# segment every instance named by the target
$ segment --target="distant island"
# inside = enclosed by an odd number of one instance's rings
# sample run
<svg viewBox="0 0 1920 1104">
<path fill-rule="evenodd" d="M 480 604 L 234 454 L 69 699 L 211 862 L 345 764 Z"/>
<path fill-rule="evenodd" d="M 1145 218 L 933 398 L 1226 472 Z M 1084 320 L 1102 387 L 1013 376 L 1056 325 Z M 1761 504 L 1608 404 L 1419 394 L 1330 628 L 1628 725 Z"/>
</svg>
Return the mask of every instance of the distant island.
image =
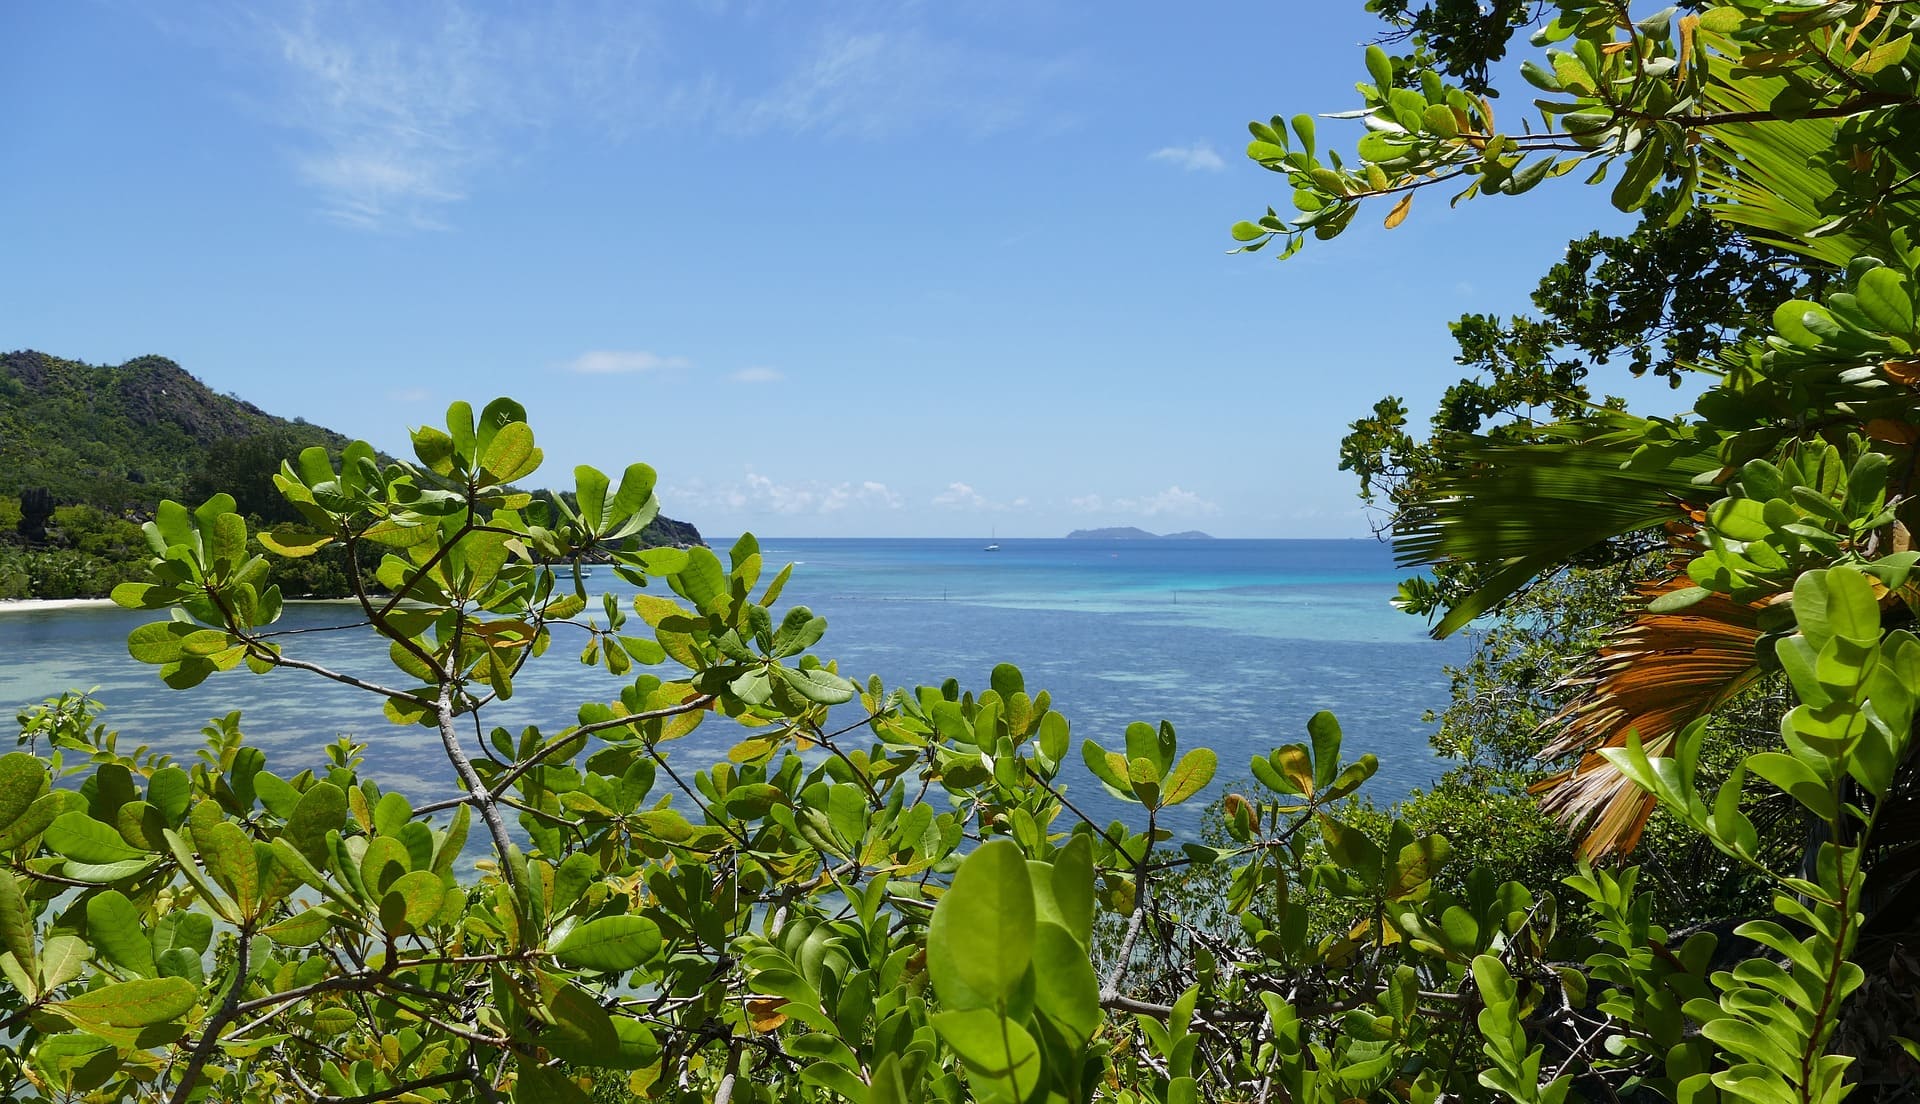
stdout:
<svg viewBox="0 0 1920 1104">
<path fill-rule="evenodd" d="M 1066 539 L 1107 540 L 1208 540 L 1213 539 L 1210 534 L 1195 530 L 1184 531 L 1165 534 L 1157 534 L 1135 527 L 1110 527 L 1104 528 L 1072 530 Z"/>
</svg>

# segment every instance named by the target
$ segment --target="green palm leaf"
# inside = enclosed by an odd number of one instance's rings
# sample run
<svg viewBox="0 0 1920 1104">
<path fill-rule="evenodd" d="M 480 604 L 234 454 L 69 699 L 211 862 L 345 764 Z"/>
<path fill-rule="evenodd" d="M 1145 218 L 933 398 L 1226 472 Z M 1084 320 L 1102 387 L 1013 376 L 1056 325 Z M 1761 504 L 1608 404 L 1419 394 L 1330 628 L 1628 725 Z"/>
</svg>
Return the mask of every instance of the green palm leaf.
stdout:
<svg viewBox="0 0 1920 1104">
<path fill-rule="evenodd" d="M 1635 461 L 1647 423 L 1613 414 L 1606 419 L 1559 427 L 1553 432 L 1585 439 L 1522 443 L 1473 438 L 1457 450 L 1460 466 L 1436 479 L 1426 508 L 1395 521 L 1395 556 L 1401 566 L 1472 566 L 1478 576 L 1471 592 L 1453 602 L 1431 634 L 1446 637 L 1505 600 L 1535 578 L 1601 542 L 1685 518 L 1690 501 L 1720 497 L 1694 480 L 1721 467 L 1709 443 L 1681 442 Z"/>
<path fill-rule="evenodd" d="M 1785 79 L 1740 68 L 1730 59 L 1744 52 L 1722 36 L 1703 33 L 1718 52 L 1712 56 L 1713 79 L 1706 83 L 1700 107 L 1707 113 L 1753 114 L 1757 121 L 1720 123 L 1703 129 L 1701 184 L 1715 216 L 1747 228 L 1756 238 L 1840 268 L 1862 254 L 1886 255 L 1890 242 L 1885 233 L 1889 227 L 1914 225 L 1920 218 L 1920 205 L 1911 189 L 1896 189 L 1876 200 L 1876 217 L 1836 223 L 1832 202 L 1838 185 L 1833 162 L 1840 139 L 1841 118 L 1782 118 L 1776 112 L 1790 86 Z M 1898 143 L 1885 143 L 1878 152 L 1897 163 L 1893 176 L 1904 176 L 1915 168 Z M 1849 57 L 1872 48 L 1872 35 L 1835 52 L 1835 68 L 1846 66 Z M 1858 115 L 1885 109 L 1862 97 Z"/>
</svg>

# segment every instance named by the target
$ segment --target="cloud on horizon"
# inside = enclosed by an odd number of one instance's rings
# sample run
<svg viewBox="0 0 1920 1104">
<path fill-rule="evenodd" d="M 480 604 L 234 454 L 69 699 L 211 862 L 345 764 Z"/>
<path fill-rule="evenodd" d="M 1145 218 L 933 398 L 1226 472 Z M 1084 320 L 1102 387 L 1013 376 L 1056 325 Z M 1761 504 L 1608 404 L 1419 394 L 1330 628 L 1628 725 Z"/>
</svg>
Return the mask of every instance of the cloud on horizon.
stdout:
<svg viewBox="0 0 1920 1104">
<path fill-rule="evenodd" d="M 1107 498 L 1095 493 L 1070 499 L 1070 506 L 1081 513 L 1153 517 L 1200 517 L 1218 514 L 1221 508 L 1215 503 L 1175 484 L 1157 493 L 1146 496 Z"/>
<path fill-rule="evenodd" d="M 782 382 L 787 377 L 779 370 L 763 366 L 752 366 L 730 374 L 729 378 L 732 382 L 746 384 L 764 384 Z"/>
<path fill-rule="evenodd" d="M 957 481 L 950 483 L 945 490 L 930 499 L 932 505 L 952 509 L 963 509 L 974 510 L 999 508 L 966 483 Z"/>
<path fill-rule="evenodd" d="M 811 481 L 784 483 L 750 470 L 739 482 L 712 486 L 698 479 L 661 493 L 663 499 L 742 514 L 791 516 L 834 514 L 854 507 L 895 510 L 904 506 L 904 498 L 882 482 L 871 480 L 830 483 Z"/>
</svg>

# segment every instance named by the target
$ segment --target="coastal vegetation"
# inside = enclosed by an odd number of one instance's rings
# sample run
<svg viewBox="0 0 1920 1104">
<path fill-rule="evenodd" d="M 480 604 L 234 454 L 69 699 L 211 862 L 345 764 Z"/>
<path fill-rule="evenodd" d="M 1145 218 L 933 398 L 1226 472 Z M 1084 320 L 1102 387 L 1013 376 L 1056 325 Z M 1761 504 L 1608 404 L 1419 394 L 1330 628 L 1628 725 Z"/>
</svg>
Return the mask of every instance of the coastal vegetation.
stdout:
<svg viewBox="0 0 1920 1104">
<path fill-rule="evenodd" d="M 418 801 L 368 775 L 349 741 L 306 763 L 269 763 L 229 715 L 192 764 L 126 748 L 72 697 L 25 715 L 21 750 L 0 759 L 0 1066 L 12 1092 L 60 1099 L 1011 1102 L 1840 1101 L 1914 1096 L 1915 719 L 1920 683 L 1913 476 L 1920 450 L 1920 245 L 1913 241 L 1920 73 L 1909 6 L 1845 0 L 1714 0 L 1659 13 L 1596 0 L 1554 2 L 1525 66 L 1543 121 L 1498 125 L 1488 74 L 1535 4 L 1376 3 L 1412 52 L 1366 51 L 1354 154 L 1324 148 L 1310 114 L 1255 123 L 1249 155 L 1292 188 L 1292 207 L 1233 227 L 1244 248 L 1290 254 L 1372 210 L 1397 227 L 1435 186 L 1463 200 L 1520 195 L 1576 171 L 1649 219 L 1633 236 L 1591 240 L 1549 279 L 1537 319 L 1462 321 L 1466 380 L 1422 439 L 1390 401 L 1356 427 L 1344 459 L 1378 498 L 1410 579 L 1398 600 L 1444 633 L 1491 626 L 1439 729 L 1459 768 L 1429 795 L 1386 811 L 1358 802 L 1378 762 L 1348 753 L 1333 715 L 1275 720 L 1285 742 L 1240 767 L 1148 720 L 1087 739 L 1010 665 L 976 687 L 863 684 L 820 653 L 825 619 L 778 602 L 787 580 L 746 536 L 725 553 L 640 546 L 657 506 L 652 468 L 575 469 L 569 496 L 524 493 L 542 458 L 523 408 L 504 398 L 415 431 L 404 461 L 357 442 L 303 448 L 271 474 L 288 519 L 263 528 L 229 492 L 161 501 L 141 528 L 149 575 L 114 588 L 120 605 L 154 613 L 127 646 L 171 686 L 257 676 L 353 686 L 442 749 L 459 796 Z M 317 663 L 276 624 L 284 598 L 270 571 L 338 548 L 371 662 L 350 672 Z M 608 680 L 573 716 L 517 730 L 489 724 L 527 666 L 575 657 Z M 1588 369 L 1618 355 L 1645 374 L 1706 380 L 1687 416 L 1650 418 L 1585 392 Z M 593 556 L 644 589 L 629 604 L 591 595 L 567 565 Z M 1165 812 L 1244 774 L 1218 797 L 1205 839 L 1174 839 Z M 673 746 L 697 728 L 728 730 L 725 760 L 689 763 Z M 1131 815 L 1100 824 L 1073 797 L 1089 779 Z"/>
<path fill-rule="evenodd" d="M 325 448 L 336 460 L 349 439 L 324 427 L 274 416 L 235 396 L 216 393 L 172 361 L 156 356 L 139 357 L 116 366 L 85 364 L 30 350 L 0 354 L 0 599 L 105 597 L 116 584 L 144 578 L 149 550 L 140 529 L 163 499 L 200 501 L 217 492 L 232 495 L 238 512 L 258 526 L 297 520 L 298 515 L 277 492 L 272 481 L 283 460 L 311 447 Z M 272 565 L 273 580 L 289 596 L 344 597 L 349 579 L 336 552 Z M 661 516 L 642 536 L 649 545 L 699 544 L 694 527 Z"/>
</svg>

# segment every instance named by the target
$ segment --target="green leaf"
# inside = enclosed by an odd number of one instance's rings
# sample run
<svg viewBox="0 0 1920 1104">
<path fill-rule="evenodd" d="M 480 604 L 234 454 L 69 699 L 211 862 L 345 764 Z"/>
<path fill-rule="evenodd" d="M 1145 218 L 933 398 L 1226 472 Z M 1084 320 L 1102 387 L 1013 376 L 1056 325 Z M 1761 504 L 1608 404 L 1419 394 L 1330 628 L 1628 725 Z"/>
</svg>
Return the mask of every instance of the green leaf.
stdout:
<svg viewBox="0 0 1920 1104">
<path fill-rule="evenodd" d="M 1711 596 L 1713 592 L 1703 587 L 1693 586 L 1669 591 L 1646 604 L 1647 612 L 1658 614 L 1676 612 L 1696 604 Z"/>
<path fill-rule="evenodd" d="M 1766 519 L 1764 505 L 1756 500 L 1741 498 L 1725 498 L 1714 503 L 1708 510 L 1709 523 L 1722 535 L 1738 541 L 1756 541 L 1771 537 L 1775 529 Z"/>
<path fill-rule="evenodd" d="M 127 897 L 117 890 L 108 889 L 89 898 L 86 905 L 87 935 L 115 964 L 138 975 L 150 977 L 156 973 L 150 943 L 142 916 Z"/>
<path fill-rule="evenodd" d="M 332 915 L 319 909 L 307 909 L 261 930 L 279 946 L 296 947 L 313 945 L 325 937 L 331 928 Z"/>
<path fill-rule="evenodd" d="M 401 876 L 392 883 L 381 901 L 380 914 L 384 929 L 391 934 L 423 931 L 439 914 L 445 901 L 446 889 L 439 875 L 429 870 L 415 870 Z"/>
<path fill-rule="evenodd" d="M 1747 769 L 1794 798 L 1822 821 L 1831 823 L 1837 819 L 1838 807 L 1832 790 L 1809 766 L 1790 755 L 1778 752 L 1759 752 L 1745 759 Z"/>
<path fill-rule="evenodd" d="M 577 926 L 552 950 L 557 959 L 575 967 L 604 972 L 618 972 L 634 968 L 651 959 L 662 944 L 660 929 L 652 920 L 636 915 L 617 915 L 590 920 Z"/>
<path fill-rule="evenodd" d="M 867 799 L 860 786 L 852 783 L 839 783 L 828 788 L 827 811 L 829 821 L 837 835 L 850 846 L 858 846 L 866 835 L 867 817 Z"/>
<path fill-rule="evenodd" d="M 1889 332 L 1900 335 L 1912 334 L 1915 322 L 1913 302 L 1904 277 L 1894 269 L 1887 267 L 1876 267 L 1861 276 L 1855 291 L 1856 302 L 1876 325 Z"/>
<path fill-rule="evenodd" d="M 1127 769 L 1132 791 L 1141 803 L 1151 809 L 1159 806 L 1161 796 L 1159 770 L 1154 762 L 1144 757 L 1136 757 L 1127 761 Z"/>
<path fill-rule="evenodd" d="M 182 654 L 182 639 L 195 630 L 192 625 L 168 620 L 140 625 L 129 633 L 127 644 L 129 655 L 140 663 L 163 664 L 178 660 Z"/>
<path fill-rule="evenodd" d="M 194 1006 L 200 994 L 199 987 L 181 978 L 140 979 L 110 984 L 84 992 L 68 1000 L 52 1004 L 47 1007 L 80 1027 L 100 1026 L 125 1028 L 155 1025 L 182 1016 Z"/>
<path fill-rule="evenodd" d="M 399 836 L 403 828 L 412 818 L 412 808 L 407 799 L 399 792 L 387 792 L 380 797 L 373 812 L 373 827 L 377 835 Z"/>
<path fill-rule="evenodd" d="M 942 1039 L 961 1057 L 968 1067 L 969 1081 L 979 1098 L 1012 1103 L 1027 1100 L 1037 1085 L 1041 1071 L 1040 1053 L 1031 1035 L 1020 1025 L 987 1008 L 937 1013 L 931 1017 L 931 1023 Z"/>
<path fill-rule="evenodd" d="M 823 668 L 818 667 L 799 669 L 784 667 L 773 667 L 774 673 L 801 697 L 817 704 L 833 705 L 850 701 L 857 694 L 857 689 L 851 681 Z"/>
<path fill-rule="evenodd" d="M 371 899 L 378 901 L 402 875 L 411 872 L 411 853 L 400 839 L 389 836 L 375 836 L 368 841 L 359 865 L 360 880 Z"/>
<path fill-rule="evenodd" d="M 1885 42 L 1874 44 L 1847 67 L 1852 73 L 1865 76 L 1875 74 L 1903 61 L 1911 48 L 1911 34 L 1906 34 Z M 1861 26 L 1866 25 L 1863 19 Z"/>
<path fill-rule="evenodd" d="M 511 1098 L 512 1104 L 590 1104 L 590 1099 L 577 1083 L 560 1068 L 538 1064 L 530 1057 L 523 1056 L 516 1060 L 516 1078 Z M 554 1049 L 544 1038 L 542 1044 Z M 593 1051 L 602 1051 L 600 1047 L 589 1047 Z M 561 1043 L 559 1047 L 564 1048 L 569 1044 Z"/>
<path fill-rule="evenodd" d="M 221 820 L 193 828 L 192 840 L 209 875 L 235 902 L 243 918 L 253 918 L 261 906 L 258 866 L 250 837 L 231 821 Z"/>
<path fill-rule="evenodd" d="M 1313 748 L 1313 787 L 1306 790 L 1309 794 L 1315 789 L 1327 789 L 1332 783 L 1338 770 L 1342 736 L 1341 729 L 1336 716 L 1329 711 L 1323 710 L 1315 713 L 1309 720 L 1308 728 Z"/>
<path fill-rule="evenodd" d="M 1384 99 L 1394 87 L 1392 62 L 1385 51 L 1377 45 L 1368 45 L 1365 54 L 1365 65 L 1376 86 L 1380 96 Z"/>
<path fill-rule="evenodd" d="M 535 446 L 532 430 L 524 421 L 513 421 L 500 426 L 486 445 L 482 460 L 483 469 L 497 483 L 510 483 L 527 475 L 538 468 L 542 460 L 542 451 Z"/>
<path fill-rule="evenodd" d="M 1371 753 L 1367 753 L 1341 769 L 1334 779 L 1332 785 L 1320 796 L 1323 802 L 1337 800 L 1350 794 L 1356 790 L 1376 773 L 1379 765 L 1377 757 Z"/>
<path fill-rule="evenodd" d="M 149 583 L 125 582 L 116 585 L 110 593 L 111 600 L 118 606 L 128 609 L 159 609 L 170 603 L 171 588 Z"/>
<path fill-rule="evenodd" d="M 328 851 L 326 833 L 343 829 L 346 823 L 348 802 L 343 790 L 329 782 L 319 782 L 307 790 L 301 797 L 293 813 L 288 819 L 283 832 L 284 838 L 312 863 L 317 865 L 325 863 Z"/>
<path fill-rule="evenodd" d="M 1363 832 L 1322 813 L 1319 819 L 1329 855 L 1344 868 L 1360 876 L 1370 883 L 1379 881 L 1383 870 L 1384 856 L 1377 844 Z"/>
<path fill-rule="evenodd" d="M 1076 1048 L 1085 1046 L 1099 1028 L 1101 1017 L 1098 982 L 1084 945 L 1061 925 L 1049 922 L 1037 924 L 1033 954 L 1045 967 L 1035 971 L 1035 1005 L 1067 1033 Z"/>
<path fill-rule="evenodd" d="M 801 1069 L 800 1076 L 802 1082 L 827 1088 L 842 1098 L 855 1104 L 868 1100 L 869 1088 L 855 1073 L 836 1061 L 815 1061 Z"/>
<path fill-rule="evenodd" d="M 1814 570 L 1803 573 L 1796 579 L 1793 589 L 1792 610 L 1798 627 L 1815 653 L 1835 634 L 1828 616 L 1829 596 L 1825 571 Z"/>
<path fill-rule="evenodd" d="M 1164 793 L 1163 804 L 1169 806 L 1179 804 L 1200 792 L 1211 780 L 1217 768 L 1217 756 L 1211 749 L 1197 748 L 1185 754 L 1163 784 Z"/>
<path fill-rule="evenodd" d="M 880 1059 L 873 1068 L 871 1085 L 866 1100 L 866 1104 L 911 1104 L 900 1069 L 897 1056 L 890 1052 Z"/>
<path fill-rule="evenodd" d="M 34 928 L 31 916 L 18 883 L 10 871 L 0 868 L 0 946 L 30 973 L 37 973 Z"/>
<path fill-rule="evenodd" d="M 716 612 L 727 595 L 727 575 L 716 556 L 707 548 L 688 549 L 686 568 L 669 578 L 673 588 L 703 612 Z"/>
<path fill-rule="evenodd" d="M 0 757 L 0 834 L 6 833 L 50 786 L 46 765 L 35 756 L 22 752 L 13 752 Z"/>
<path fill-rule="evenodd" d="M 1826 594 L 1825 616 L 1827 628 L 1833 635 L 1864 643 L 1878 641 L 1881 633 L 1880 611 L 1871 586 L 1864 574 L 1848 567 L 1834 567 L 1825 572 Z"/>
<path fill-rule="evenodd" d="M 1779 336 L 1795 346 L 1806 348 L 1816 348 L 1823 344 L 1823 339 L 1808 326 L 1805 320 L 1810 314 L 1825 315 L 1825 309 L 1811 300 L 1793 299 L 1781 304 L 1775 309 L 1772 319 L 1774 330 Z"/>
<path fill-rule="evenodd" d="M 550 988 L 556 979 L 541 975 L 542 989 L 549 989 L 546 1004 L 553 1025 L 537 1033 L 536 1042 L 564 1060 L 578 1065 L 637 1070 L 651 1063 L 658 1056 L 659 1046 L 651 1031 L 643 1024 L 627 1016 L 612 1016 L 584 991 L 571 983 Z"/>
<path fill-rule="evenodd" d="M 1053 857 L 1050 880 L 1053 900 L 1065 928 L 1085 946 L 1090 943 L 1094 914 L 1094 869 L 1091 838 L 1086 834 L 1075 834 Z"/>
<path fill-rule="evenodd" d="M 148 782 L 146 800 L 158 810 L 168 825 L 177 825 L 185 815 L 191 803 L 192 789 L 191 779 L 184 770 L 176 766 L 166 766 L 155 772 Z"/>
<path fill-rule="evenodd" d="M 1150 777 L 1156 782 L 1172 767 L 1176 744 L 1172 728 L 1164 723 L 1157 728 L 1144 722 L 1132 722 L 1125 730 L 1126 755 L 1129 760 L 1144 760 L 1152 766 Z M 1137 781 L 1144 776 L 1136 774 L 1132 777 Z"/>
<path fill-rule="evenodd" d="M 631 817 L 647 835 L 668 843 L 683 843 L 691 839 L 694 833 L 693 825 L 681 814 L 675 810 L 668 808 L 653 810 L 637 814 Z"/>
<path fill-rule="evenodd" d="M 1024 857 L 1016 844 L 1003 838 L 982 844 L 961 865 L 950 888 L 934 909 L 927 936 L 928 969 L 944 1006 L 957 1009 L 1002 1006 L 1011 997 L 1031 963 L 1035 923 L 1034 900 Z"/>
<path fill-rule="evenodd" d="M 113 883 L 141 875 L 152 869 L 158 861 L 157 855 L 142 859 L 133 859 L 101 864 L 82 863 L 69 860 L 61 867 L 61 873 L 65 876 L 79 881 L 97 884 Z"/>
<path fill-rule="evenodd" d="M 50 935 L 42 949 L 40 971 L 44 990 L 51 990 L 70 983 L 83 974 L 92 951 L 85 941 L 70 935 Z"/>
<path fill-rule="evenodd" d="M 86 812 L 70 811 L 57 816 L 46 829 L 45 842 L 48 847 L 64 857 L 78 862 L 101 864 L 151 857 L 149 853 L 129 846 L 115 829 L 92 819 Z"/>
<path fill-rule="evenodd" d="M 609 480 L 605 474 L 590 466 L 580 465 L 575 468 L 576 498 L 581 519 L 585 522 L 589 530 L 598 533 L 603 519 Z"/>
<path fill-rule="evenodd" d="M 1117 794 L 1129 797 L 1129 785 L 1122 772 L 1116 769 L 1113 760 L 1119 756 L 1112 756 L 1092 740 L 1083 741 L 1082 753 L 1083 759 L 1091 774 Z M 1124 758 L 1119 761 L 1124 767 Z"/>
<path fill-rule="evenodd" d="M 1516 986 L 1505 966 L 1497 956 L 1482 953 L 1473 960 L 1472 970 L 1475 981 L 1484 1001 L 1489 1005 L 1503 1005 L 1511 1002 L 1517 993 Z"/>
<path fill-rule="evenodd" d="M 613 498 L 609 512 L 611 521 L 620 522 L 632 517 L 644 509 L 652 495 L 657 479 L 654 469 L 645 464 L 635 463 L 626 468 Z"/>
<path fill-rule="evenodd" d="M 27 810 L 0 834 L 0 851 L 14 851 L 42 833 L 54 819 L 68 808 L 68 791 L 56 791 L 44 794 L 30 805 Z"/>
<path fill-rule="evenodd" d="M 347 896 L 341 889 L 328 880 L 315 864 L 306 858 L 303 853 L 285 838 L 281 837 L 272 841 L 271 845 L 276 861 L 305 884 L 319 890 L 347 910 L 357 913 L 361 911 L 361 905 Z"/>
<path fill-rule="evenodd" d="M 254 537 L 265 549 L 285 558 L 303 558 L 315 554 L 335 539 L 331 534 L 314 532 L 289 523 L 277 524 L 271 531 L 258 531 Z"/>
</svg>

